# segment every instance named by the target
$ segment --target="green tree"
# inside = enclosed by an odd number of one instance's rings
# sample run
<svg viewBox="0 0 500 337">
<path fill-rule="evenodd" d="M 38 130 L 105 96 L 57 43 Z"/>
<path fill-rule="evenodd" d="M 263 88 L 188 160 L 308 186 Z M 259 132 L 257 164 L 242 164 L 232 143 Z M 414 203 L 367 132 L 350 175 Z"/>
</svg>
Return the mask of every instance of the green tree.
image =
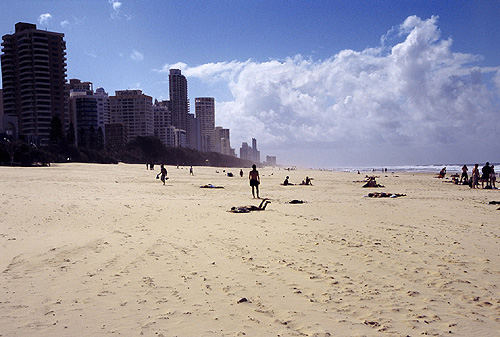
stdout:
<svg viewBox="0 0 500 337">
<path fill-rule="evenodd" d="M 73 123 L 71 122 L 68 129 L 66 136 L 66 140 L 69 146 L 75 144 L 75 129 Z"/>
<path fill-rule="evenodd" d="M 49 139 L 51 143 L 56 144 L 57 144 L 63 141 L 64 137 L 62 125 L 60 118 L 56 115 L 52 117 L 50 129 L 50 134 Z"/>
<path fill-rule="evenodd" d="M 87 145 L 89 149 L 96 150 L 97 148 L 97 136 L 95 128 L 92 126 L 91 126 L 88 133 L 88 143 Z"/>
<path fill-rule="evenodd" d="M 78 134 L 78 147 L 83 148 L 87 147 L 87 136 L 84 128 L 80 128 Z"/>
<path fill-rule="evenodd" d="M 96 146 L 96 150 L 100 151 L 104 149 L 104 135 L 101 127 L 100 126 L 97 130 Z"/>
</svg>

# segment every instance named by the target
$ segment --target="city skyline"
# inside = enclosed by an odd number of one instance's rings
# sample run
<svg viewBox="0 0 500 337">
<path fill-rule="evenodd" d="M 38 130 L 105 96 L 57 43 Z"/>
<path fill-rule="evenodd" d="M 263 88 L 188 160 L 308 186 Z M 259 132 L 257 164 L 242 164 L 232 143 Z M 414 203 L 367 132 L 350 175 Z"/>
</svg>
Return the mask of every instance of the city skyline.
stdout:
<svg viewBox="0 0 500 337">
<path fill-rule="evenodd" d="M 440 3 L 425 1 L 400 3 L 392 2 L 309 3 L 294 1 L 283 3 L 274 1 L 239 4 L 223 1 L 207 4 L 203 2 L 169 2 L 95 1 L 92 6 L 78 1 L 31 1 L 19 2 L 7 0 L 0 3 L 0 27 L 2 35 L 11 33 L 16 22 L 35 22 L 39 28 L 64 33 L 67 45 L 68 77 L 90 81 L 109 92 L 127 89 L 139 89 L 157 99 L 168 99 L 168 69 L 179 68 L 189 81 L 189 99 L 211 96 L 216 98 L 217 124 L 231 129 L 232 143 L 236 146 L 251 138 L 258 138 L 262 153 L 277 155 L 281 163 L 313 167 L 470 162 L 499 160 L 495 147 L 498 143 L 500 78 L 500 37 L 498 33 L 500 4 L 496 2 L 466 2 Z"/>
</svg>

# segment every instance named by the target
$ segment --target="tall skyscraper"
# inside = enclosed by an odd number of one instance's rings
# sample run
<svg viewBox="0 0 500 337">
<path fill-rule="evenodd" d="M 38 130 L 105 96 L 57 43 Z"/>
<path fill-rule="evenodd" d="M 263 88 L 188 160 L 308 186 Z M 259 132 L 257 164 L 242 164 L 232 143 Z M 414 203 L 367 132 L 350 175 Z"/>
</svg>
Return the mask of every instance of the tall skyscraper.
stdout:
<svg viewBox="0 0 500 337">
<path fill-rule="evenodd" d="M 175 143 L 173 134 L 171 130 L 172 126 L 171 127 L 170 101 L 156 101 L 153 107 L 154 117 L 154 136 L 160 139 L 165 146 L 173 147 Z"/>
<path fill-rule="evenodd" d="M 226 155 L 235 156 L 235 151 L 230 145 L 230 130 L 219 126 L 218 125 L 215 129 L 215 151 Z"/>
<path fill-rule="evenodd" d="M 188 120 L 189 106 L 187 90 L 187 81 L 185 76 L 181 74 L 181 70 L 177 69 L 170 69 L 169 78 L 169 89 L 171 112 L 172 120 L 171 121 L 173 126 L 179 129 L 183 130 L 188 131 Z"/>
<path fill-rule="evenodd" d="M 257 148 L 257 140 L 254 138 L 252 138 L 252 147 L 248 147 L 248 143 L 244 142 L 243 142 L 241 147 L 240 150 L 240 158 L 250 160 L 257 163 L 260 163 L 260 152 Z"/>
<path fill-rule="evenodd" d="M 215 151 L 215 105 L 213 97 L 201 97 L 195 99 L 195 107 L 196 119 L 198 119 L 200 124 L 201 144 L 201 151 L 208 152 Z"/>
<path fill-rule="evenodd" d="M 105 124 L 110 123 L 110 105 L 109 96 L 105 89 L 100 87 L 95 90 L 94 96 L 97 101 L 97 114 L 98 128 L 99 126 L 104 134 L 105 132 Z"/>
<path fill-rule="evenodd" d="M 49 139 L 51 121 L 52 117 L 58 116 L 65 130 L 68 126 L 69 115 L 65 98 L 66 64 L 66 47 L 63 33 L 51 32 L 37 29 L 35 24 L 18 22 L 15 26 L 15 34 L 3 35 L 1 62 L 4 101 L 3 106 L 5 115 L 18 117 L 18 131 L 21 137 L 27 141 L 40 145 L 46 144 Z"/>
<path fill-rule="evenodd" d="M 78 146 L 85 147 L 94 147 L 96 144 L 98 123 L 97 120 L 97 100 L 93 97 L 93 93 L 91 90 L 77 89 L 70 90 L 70 115 L 72 116 L 72 120 L 76 133 L 76 142 Z"/>
<path fill-rule="evenodd" d="M 5 127 L 3 124 L 3 114 L 4 116 L 3 109 L 3 89 L 0 89 L 0 132 L 4 131 Z"/>
<path fill-rule="evenodd" d="M 115 91 L 115 96 L 110 96 L 110 109 L 111 123 L 121 123 L 127 126 L 128 134 L 128 141 L 131 141 L 138 136 L 154 136 L 154 114 L 153 110 L 152 97 L 143 94 L 141 90 L 123 90 L 121 91 Z"/>
</svg>

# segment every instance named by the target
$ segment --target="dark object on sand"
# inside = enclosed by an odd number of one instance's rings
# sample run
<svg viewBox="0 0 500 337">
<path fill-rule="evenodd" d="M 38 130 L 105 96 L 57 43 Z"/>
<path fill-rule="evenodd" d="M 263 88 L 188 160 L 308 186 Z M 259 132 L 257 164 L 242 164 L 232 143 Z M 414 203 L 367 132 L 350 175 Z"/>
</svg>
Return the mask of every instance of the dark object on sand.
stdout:
<svg viewBox="0 0 500 337">
<path fill-rule="evenodd" d="M 249 301 L 245 298 L 241 298 L 241 299 L 237 301 L 238 304 L 246 302 L 247 302 Z"/>
<path fill-rule="evenodd" d="M 368 197 L 375 198 L 394 198 L 399 197 L 406 196 L 406 194 L 385 193 L 386 192 L 373 192 L 375 193 L 370 193 L 369 192 Z"/>
<path fill-rule="evenodd" d="M 384 187 L 383 185 L 377 184 L 376 180 L 374 176 L 370 176 L 372 177 L 368 177 L 368 179 L 365 185 L 361 186 L 364 188 L 369 187 Z"/>
<path fill-rule="evenodd" d="M 306 203 L 302 200 L 298 200 L 294 199 L 295 200 L 291 200 L 291 201 L 287 203 L 292 204 L 301 204 Z"/>
<path fill-rule="evenodd" d="M 490 201 L 489 204 L 492 205 L 500 205 L 500 201 Z"/>
<path fill-rule="evenodd" d="M 252 211 L 263 211 L 270 202 L 268 199 L 263 199 L 259 206 L 249 205 L 251 206 L 245 206 L 233 207 L 227 212 L 238 213 L 248 213 Z"/>
</svg>

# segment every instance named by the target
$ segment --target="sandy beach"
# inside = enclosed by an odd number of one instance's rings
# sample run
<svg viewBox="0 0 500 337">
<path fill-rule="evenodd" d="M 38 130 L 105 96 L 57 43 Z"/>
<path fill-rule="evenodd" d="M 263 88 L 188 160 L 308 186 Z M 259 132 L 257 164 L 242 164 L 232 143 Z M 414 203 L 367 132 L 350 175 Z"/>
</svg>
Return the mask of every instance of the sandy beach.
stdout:
<svg viewBox="0 0 500 337">
<path fill-rule="evenodd" d="M 150 171 L 143 165 L 97 165 L 72 163 L 36 168 L 0 167 L 0 336 L 417 336 L 421 335 L 500 336 L 500 209 L 488 201 L 500 201 L 500 190 L 476 190 L 447 183 L 428 174 L 378 173 L 377 181 L 386 187 L 368 190 L 361 187 L 364 174 L 306 170 L 287 171 L 277 168 L 261 168 L 261 196 L 272 200 L 265 211 L 240 214 L 227 212 L 232 206 L 257 205 L 260 201 L 252 198 L 246 167 L 244 177 L 240 178 L 238 169 L 194 167 L 194 176 L 189 176 L 189 167 L 167 167 L 169 179 L 164 187 L 155 177 L 160 170 Z M 292 183 L 299 183 L 306 175 L 314 178 L 312 186 L 279 186 L 287 174 Z M 369 191 L 407 194 L 399 198 L 367 198 Z M 199 188 L 207 183 L 225 188 Z M 289 204 L 292 199 L 304 200 L 304 204 Z"/>
</svg>

